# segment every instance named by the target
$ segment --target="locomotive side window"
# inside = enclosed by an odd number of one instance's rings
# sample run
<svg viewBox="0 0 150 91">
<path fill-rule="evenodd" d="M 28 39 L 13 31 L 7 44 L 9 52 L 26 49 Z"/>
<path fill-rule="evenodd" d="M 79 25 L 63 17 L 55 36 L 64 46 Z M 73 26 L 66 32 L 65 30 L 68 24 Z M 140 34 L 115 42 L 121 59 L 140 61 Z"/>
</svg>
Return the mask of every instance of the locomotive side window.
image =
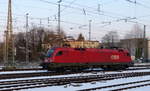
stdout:
<svg viewBox="0 0 150 91">
<path fill-rule="evenodd" d="M 60 51 L 56 54 L 56 56 L 60 56 L 64 54 L 62 53 L 64 52 Z"/>
</svg>

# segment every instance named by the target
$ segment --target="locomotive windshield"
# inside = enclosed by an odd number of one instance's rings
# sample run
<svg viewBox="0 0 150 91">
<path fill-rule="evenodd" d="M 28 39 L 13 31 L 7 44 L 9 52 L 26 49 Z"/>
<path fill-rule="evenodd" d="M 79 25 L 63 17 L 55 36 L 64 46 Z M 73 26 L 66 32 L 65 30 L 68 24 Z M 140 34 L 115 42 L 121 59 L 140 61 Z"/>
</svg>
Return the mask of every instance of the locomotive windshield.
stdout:
<svg viewBox="0 0 150 91">
<path fill-rule="evenodd" d="M 54 50 L 55 49 L 49 49 L 46 56 L 48 57 L 52 57 Z"/>
</svg>

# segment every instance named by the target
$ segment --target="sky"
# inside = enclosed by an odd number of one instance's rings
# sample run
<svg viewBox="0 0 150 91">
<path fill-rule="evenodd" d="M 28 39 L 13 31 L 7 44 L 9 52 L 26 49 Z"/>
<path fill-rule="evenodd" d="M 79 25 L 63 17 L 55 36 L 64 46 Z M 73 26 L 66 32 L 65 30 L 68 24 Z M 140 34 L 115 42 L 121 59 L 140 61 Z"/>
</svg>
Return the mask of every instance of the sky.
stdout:
<svg viewBox="0 0 150 91">
<path fill-rule="evenodd" d="M 88 40 L 89 26 L 88 28 L 90 19 L 91 21 L 91 34 L 92 40 L 96 40 L 101 41 L 101 39 L 104 35 L 110 31 L 117 31 L 120 37 L 123 38 L 125 34 L 129 33 L 129 32 L 133 27 L 133 25 L 137 23 L 134 22 L 137 22 L 142 29 L 145 24 L 146 26 L 146 37 L 150 38 L 150 32 L 148 31 L 150 28 L 150 0 L 62 0 L 61 5 L 61 27 L 65 32 L 68 36 L 72 36 L 77 37 L 79 33 L 82 33 Z M 58 18 L 57 19 L 58 7 L 58 0 L 12 0 L 13 24 L 13 28 L 14 33 L 16 33 L 25 31 L 25 23 L 26 25 L 25 19 L 27 13 L 29 13 L 29 24 L 30 28 L 33 26 L 41 26 L 49 28 L 55 30 L 57 26 L 57 22 Z M 8 0 L 0 0 L 0 40 L 3 40 L 4 30 L 6 29 L 7 13 Z M 128 19 L 127 23 L 124 19 Z M 50 21 L 48 22 L 48 16 Z"/>
</svg>

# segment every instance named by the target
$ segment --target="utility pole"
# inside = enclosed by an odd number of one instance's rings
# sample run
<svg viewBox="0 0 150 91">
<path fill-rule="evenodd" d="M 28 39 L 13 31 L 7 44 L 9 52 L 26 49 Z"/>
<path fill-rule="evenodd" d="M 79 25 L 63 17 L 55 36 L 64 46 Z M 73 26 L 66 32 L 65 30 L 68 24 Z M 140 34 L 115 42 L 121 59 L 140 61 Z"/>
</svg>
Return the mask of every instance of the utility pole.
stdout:
<svg viewBox="0 0 150 91">
<path fill-rule="evenodd" d="M 144 44 L 143 42 L 144 46 L 144 58 L 147 58 L 147 47 L 146 34 L 146 25 L 144 25 L 144 29 L 143 33 L 145 34 L 143 34 Z"/>
<path fill-rule="evenodd" d="M 6 29 L 4 32 L 4 43 L 5 41 L 4 46 L 4 63 L 5 65 L 8 61 L 8 31 Z"/>
<path fill-rule="evenodd" d="M 145 40 L 146 36 L 146 25 L 144 25 L 144 30 L 143 34 L 144 32 L 143 37 Z"/>
<path fill-rule="evenodd" d="M 49 17 L 47 18 L 48 20 L 47 24 L 48 22 L 48 29 L 50 27 L 49 23 L 50 25 L 50 18 Z"/>
<path fill-rule="evenodd" d="M 114 36 L 112 34 L 112 44 L 111 46 L 113 49 L 114 45 Z"/>
<path fill-rule="evenodd" d="M 60 25 L 61 27 L 60 22 L 60 16 L 61 18 L 60 9 L 60 4 L 62 1 L 63 0 L 59 0 L 58 3 L 58 34 L 60 34 Z"/>
<path fill-rule="evenodd" d="M 12 61 L 14 67 L 15 64 L 15 46 L 14 39 L 15 35 L 13 33 L 12 36 L 12 59 L 13 63 Z"/>
<path fill-rule="evenodd" d="M 89 20 L 89 41 L 91 41 L 91 24 L 92 20 Z"/>
<path fill-rule="evenodd" d="M 14 42 L 13 44 L 14 40 L 13 41 L 14 37 L 13 39 L 14 35 L 13 37 L 13 32 L 12 17 L 12 4 L 11 6 L 12 2 L 11 0 L 8 0 L 8 9 L 7 24 L 7 28 L 5 32 L 5 44 L 4 51 L 5 49 L 4 53 L 4 57 L 5 63 L 8 63 L 4 65 L 8 66 L 12 66 L 14 63 Z"/>
<path fill-rule="evenodd" d="M 28 15 L 30 14 L 26 13 L 26 63 L 30 62 L 29 61 L 29 54 L 28 56 L 29 52 L 28 49 L 29 51 L 28 44 L 28 34 L 29 26 L 28 21 L 29 23 L 28 19 L 29 19 Z"/>
<path fill-rule="evenodd" d="M 40 19 L 40 27 L 42 27 L 42 19 Z"/>
</svg>

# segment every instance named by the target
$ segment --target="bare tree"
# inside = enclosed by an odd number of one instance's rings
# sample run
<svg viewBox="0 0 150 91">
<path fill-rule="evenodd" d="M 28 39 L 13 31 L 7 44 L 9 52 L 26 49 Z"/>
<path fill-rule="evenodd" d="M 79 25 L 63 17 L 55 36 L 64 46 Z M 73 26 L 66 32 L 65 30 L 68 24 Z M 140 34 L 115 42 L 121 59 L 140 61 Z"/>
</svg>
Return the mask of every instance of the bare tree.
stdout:
<svg viewBox="0 0 150 91">
<path fill-rule="evenodd" d="M 144 37 L 144 32 L 142 28 L 137 24 L 135 24 L 129 33 L 125 35 L 125 39 L 128 39 L 124 41 L 128 42 L 123 45 L 126 45 L 131 54 L 135 56 L 136 58 L 140 58 L 143 57 L 144 53 L 143 55 L 144 52 L 144 48 L 147 48 L 143 46 L 145 46 L 145 45 L 143 37 Z"/>
<path fill-rule="evenodd" d="M 42 50 L 42 45 L 44 42 L 44 38 L 46 34 L 46 29 L 42 27 L 34 27 L 30 30 L 28 38 L 29 42 L 28 40 L 29 48 L 29 52 L 31 60 L 36 59 L 37 61 L 38 57 L 39 56 L 40 56 L 43 49 Z"/>
<path fill-rule="evenodd" d="M 80 33 L 77 39 L 79 41 L 84 41 L 85 40 L 84 36 Z"/>
<path fill-rule="evenodd" d="M 117 32 L 115 31 L 110 31 L 102 37 L 102 43 L 103 43 L 105 47 L 112 47 L 116 45 L 115 43 L 119 42 L 119 36 Z"/>
<path fill-rule="evenodd" d="M 15 35 L 15 40 L 16 54 L 16 59 L 15 57 L 16 60 L 25 61 L 25 57 L 26 53 L 25 48 L 26 48 L 25 44 L 26 45 L 25 33 L 17 33 L 19 34 Z"/>
<path fill-rule="evenodd" d="M 130 32 L 125 35 L 125 39 L 138 38 L 143 38 L 144 33 L 141 27 L 137 24 L 135 24 L 131 30 Z"/>
<path fill-rule="evenodd" d="M 3 56 L 4 50 L 3 49 L 4 43 L 0 43 L 0 63 L 3 62 L 3 58 L 4 54 Z"/>
<path fill-rule="evenodd" d="M 62 29 L 60 34 L 59 32 L 59 34 L 54 32 L 54 31 L 47 29 L 43 27 L 37 27 L 33 26 L 32 29 L 30 29 L 27 33 L 28 36 L 27 37 L 28 41 L 26 41 L 26 33 L 24 32 L 19 33 L 15 35 L 15 42 L 16 54 L 16 58 L 14 59 L 21 61 L 25 61 L 26 53 L 26 43 L 28 43 L 28 50 L 29 60 L 31 61 L 35 60 L 36 61 L 40 60 L 41 55 L 44 56 L 41 54 L 44 54 L 45 50 L 42 46 L 44 44 L 50 44 L 53 48 L 53 46 L 56 47 L 61 46 L 61 44 L 63 44 L 65 36 L 66 36 L 63 30 Z M 1 48 L 1 44 L 0 46 Z M 1 54 L 0 56 L 1 58 Z"/>
</svg>

